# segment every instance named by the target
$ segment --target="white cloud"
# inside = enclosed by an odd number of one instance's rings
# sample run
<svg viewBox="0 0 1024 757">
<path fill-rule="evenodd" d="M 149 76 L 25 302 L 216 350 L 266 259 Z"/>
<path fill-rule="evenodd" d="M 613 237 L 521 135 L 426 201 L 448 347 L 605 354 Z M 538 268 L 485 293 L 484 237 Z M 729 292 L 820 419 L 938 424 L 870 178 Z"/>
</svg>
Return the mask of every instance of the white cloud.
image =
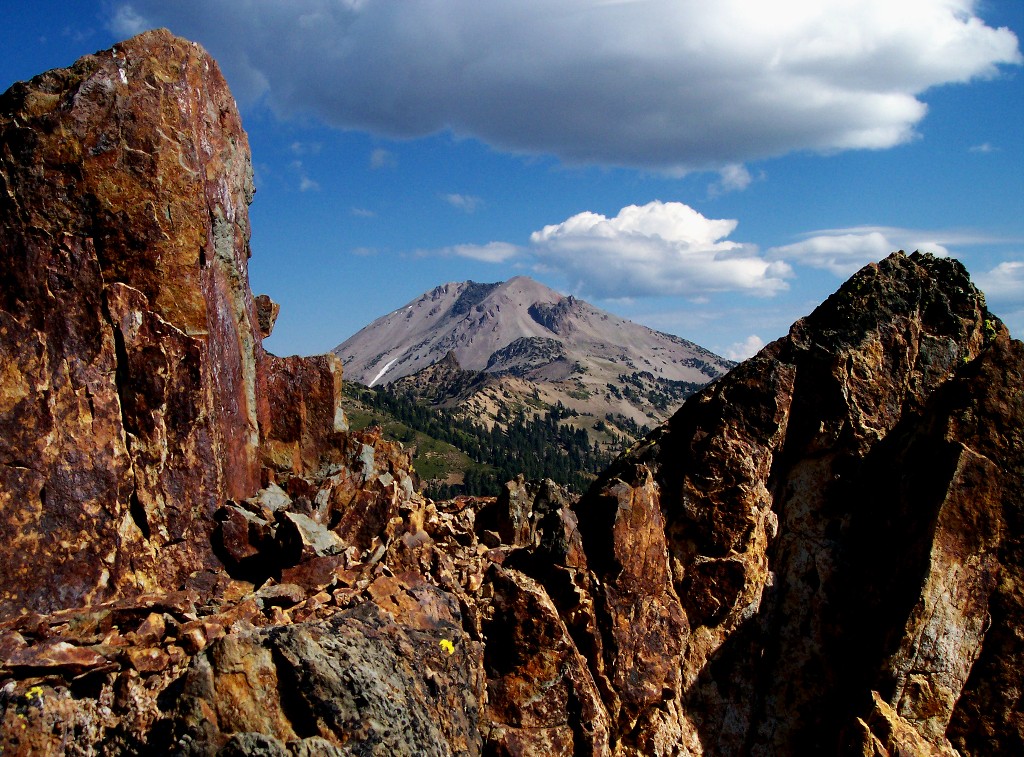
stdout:
<svg viewBox="0 0 1024 757">
<path fill-rule="evenodd" d="M 877 262 L 894 251 L 902 249 L 908 251 L 920 250 L 942 256 L 949 256 L 949 251 L 945 245 L 952 240 L 968 239 L 965 235 L 925 232 L 887 227 L 860 227 L 848 229 L 836 229 L 813 232 L 805 239 L 797 243 L 771 248 L 766 252 L 769 260 L 784 261 L 827 270 L 837 276 L 847 278 L 869 262 Z"/>
<path fill-rule="evenodd" d="M 1024 262 L 1018 261 L 1007 261 L 1001 263 L 990 271 L 973 276 L 976 286 L 984 292 L 990 305 L 995 305 L 1011 308 L 1019 308 L 1024 307 Z"/>
<path fill-rule="evenodd" d="M 126 38 L 133 36 L 147 29 L 152 27 L 153 23 L 142 17 L 131 4 L 122 4 L 116 8 L 109 24 L 110 29 L 116 34 Z"/>
<path fill-rule="evenodd" d="M 301 160 L 293 160 L 290 165 L 291 169 L 298 175 L 300 192 L 315 191 L 319 191 L 320 187 L 319 183 L 308 176 L 303 163 Z"/>
<path fill-rule="evenodd" d="M 933 86 L 996 75 L 1001 65 L 1021 63 L 1017 39 L 1009 29 L 989 27 L 975 15 L 978 0 L 827 0 L 766 3 L 761 0 L 651 0 L 627 3 L 596 3 L 591 0 L 510 0 L 500 3 L 458 0 L 328 2 L 324 0 L 180 0 L 135 0 L 115 3 L 110 26 L 125 33 L 161 24 L 203 43 L 218 59 L 241 100 L 263 96 L 280 114 L 313 114 L 338 127 L 398 137 L 417 137 L 449 129 L 504 149 L 557 156 L 567 162 L 638 166 L 673 172 L 726 166 L 797 150 L 830 151 L 858 148 L 887 148 L 911 139 L 927 108 L 917 96 Z"/>
<path fill-rule="evenodd" d="M 443 195 L 442 199 L 449 204 L 467 213 L 474 213 L 483 203 L 482 199 L 475 196 L 453 193 Z"/>
<path fill-rule="evenodd" d="M 762 257 L 755 246 L 726 240 L 738 225 L 736 220 L 709 219 L 683 203 L 654 201 L 643 206 L 626 206 L 613 219 L 594 212 L 580 213 L 559 224 L 549 225 L 531 235 L 532 252 L 543 267 L 560 271 L 580 294 L 601 298 L 615 298 L 660 295 L 681 295 L 694 298 L 721 291 L 739 291 L 768 297 L 786 288 L 785 278 L 792 272 L 785 262 L 769 262 Z"/>
<path fill-rule="evenodd" d="M 753 178 L 747 168 L 741 164 L 729 164 L 719 170 L 720 179 L 709 187 L 709 194 L 714 197 L 734 191 L 743 191 L 752 183 Z"/>
<path fill-rule="evenodd" d="M 395 168 L 398 164 L 398 160 L 396 155 L 392 152 L 382 148 L 377 148 L 372 151 L 370 155 L 370 165 L 372 169 Z"/>
<path fill-rule="evenodd" d="M 765 343 L 759 336 L 752 334 L 743 341 L 731 345 L 725 352 L 723 356 L 731 360 L 740 361 L 744 360 L 754 355 L 764 347 Z"/>
<path fill-rule="evenodd" d="M 290 151 L 295 155 L 299 156 L 310 155 L 316 155 L 320 153 L 322 149 L 322 143 L 316 142 L 311 142 L 293 141 L 289 147 Z"/>
<path fill-rule="evenodd" d="M 364 218 L 374 218 L 377 214 L 373 211 L 369 209 L 358 207 L 352 207 L 350 211 L 353 216 Z"/>
<path fill-rule="evenodd" d="M 998 148 L 994 147 L 991 143 L 986 142 L 981 144 L 972 146 L 969 148 L 969 152 L 979 154 L 989 154 L 998 151 Z"/>
<path fill-rule="evenodd" d="M 503 242 L 494 241 L 484 245 L 464 244 L 447 247 L 440 250 L 444 254 L 451 254 L 484 262 L 493 263 L 502 263 L 520 255 L 521 249 L 515 245 Z"/>
</svg>

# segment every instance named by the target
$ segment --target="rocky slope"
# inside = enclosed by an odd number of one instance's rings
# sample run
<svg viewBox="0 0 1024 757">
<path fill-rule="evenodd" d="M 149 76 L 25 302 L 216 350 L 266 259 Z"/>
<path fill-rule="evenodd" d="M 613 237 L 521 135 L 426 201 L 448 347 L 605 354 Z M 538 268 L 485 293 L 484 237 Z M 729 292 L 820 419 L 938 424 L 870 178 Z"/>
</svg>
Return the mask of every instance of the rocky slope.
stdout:
<svg viewBox="0 0 1024 757">
<path fill-rule="evenodd" d="M 338 409 L 340 370 L 334 357 L 277 359 L 261 350 L 275 308 L 251 295 L 246 278 L 249 157 L 236 112 L 214 62 L 198 47 L 162 32 L 152 32 L 16 87 L 0 97 L 0 494 L 4 538 L 0 545 L 0 748 L 6 754 L 518 755 L 1017 754 L 1024 750 L 1020 697 L 1024 647 L 1024 344 L 1012 341 L 956 261 L 899 253 L 864 269 L 787 335 L 689 400 L 673 418 L 617 462 L 579 502 L 549 483 L 510 482 L 500 497 L 434 503 L 417 494 L 407 455 L 371 432 L 347 433 Z"/>
<path fill-rule="evenodd" d="M 499 411 L 532 406 L 554 407 L 558 402 L 595 420 L 618 414 L 640 425 L 653 425 L 667 419 L 687 395 L 726 372 L 733 364 L 688 341 L 627 321 L 572 297 L 566 297 L 522 275 L 505 282 L 482 284 L 470 281 L 443 285 L 378 319 L 332 351 L 342 359 L 348 379 L 372 386 L 389 384 L 439 406 L 464 408 L 468 414 L 492 424 Z"/>
</svg>

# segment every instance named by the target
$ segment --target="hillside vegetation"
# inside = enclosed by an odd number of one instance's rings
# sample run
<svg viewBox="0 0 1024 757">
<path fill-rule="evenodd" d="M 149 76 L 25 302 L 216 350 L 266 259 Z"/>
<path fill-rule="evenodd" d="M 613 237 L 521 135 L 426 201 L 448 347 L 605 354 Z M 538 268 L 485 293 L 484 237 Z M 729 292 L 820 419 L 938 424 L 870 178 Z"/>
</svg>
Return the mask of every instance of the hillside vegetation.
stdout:
<svg viewBox="0 0 1024 757">
<path fill-rule="evenodd" d="M 579 413 L 560 404 L 547 409 L 499 409 L 496 421 L 488 424 L 465 417 L 456 410 L 429 407 L 387 386 L 371 388 L 351 381 L 345 384 L 345 408 L 352 429 L 380 426 L 386 437 L 401 442 L 412 449 L 414 467 L 421 480 L 426 495 L 435 499 L 446 499 L 456 494 L 497 495 L 503 483 L 521 474 L 530 479 L 549 478 L 577 492 L 583 492 L 594 479 L 632 440 L 632 436 L 616 434 L 608 423 L 599 420 L 593 440 L 587 430 L 573 423 Z M 647 429 L 631 425 L 630 430 L 638 435 Z"/>
</svg>

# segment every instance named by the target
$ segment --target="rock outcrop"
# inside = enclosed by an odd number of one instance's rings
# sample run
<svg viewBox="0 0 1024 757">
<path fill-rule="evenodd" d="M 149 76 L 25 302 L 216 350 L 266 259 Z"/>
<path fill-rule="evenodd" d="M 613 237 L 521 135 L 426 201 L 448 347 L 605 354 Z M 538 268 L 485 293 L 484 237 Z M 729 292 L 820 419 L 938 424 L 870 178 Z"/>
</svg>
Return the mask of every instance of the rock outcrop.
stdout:
<svg viewBox="0 0 1024 757">
<path fill-rule="evenodd" d="M 1007 701 L 1016 695 L 969 679 L 996 675 L 990 647 L 1009 655 L 1022 627 L 1017 576 L 1024 442 L 1024 350 L 988 312 L 959 262 L 922 255 L 896 254 L 861 271 L 783 338 L 687 403 L 672 420 L 615 465 L 577 508 L 584 547 L 597 582 L 590 590 L 605 648 L 604 663 L 620 676 L 638 644 L 645 652 L 646 687 L 611 677 L 610 713 L 618 720 L 623 753 L 668 753 L 673 743 L 703 754 L 818 753 L 891 754 L 1009 753 L 1021 747 L 1022 730 Z M 622 603 L 622 588 L 635 576 L 646 576 L 652 585 L 630 590 Z"/>
<path fill-rule="evenodd" d="M 0 587 L 0 617 L 28 608 L 39 611 L 181 586 L 191 574 L 217 567 L 209 546 L 214 513 L 226 499 L 246 499 L 259 489 L 264 458 L 299 472 L 315 468 L 329 436 L 344 426 L 336 401 L 342 367 L 331 358 L 279 360 L 261 350 L 261 326 L 248 284 L 249 230 L 247 207 L 254 193 L 248 144 L 233 100 L 213 60 L 200 47 L 156 31 L 11 88 L 0 100 L 0 508 Z"/>
<path fill-rule="evenodd" d="M 11 89 L 0 98 L 0 748 L 6 754 L 386 754 L 473 755 L 1010 754 L 1024 752 L 1020 698 L 1024 645 L 1024 344 L 1011 340 L 957 261 L 901 252 L 863 270 L 787 335 L 689 400 L 673 418 L 624 456 L 578 502 L 550 482 L 510 481 L 500 498 L 432 502 L 418 493 L 408 454 L 373 431 L 349 432 L 339 408 L 341 367 L 335 357 L 277 358 L 262 350 L 278 310 L 270 298 L 252 298 L 246 275 L 251 174 L 244 132 L 216 65 L 200 48 L 163 32 L 152 32 Z"/>
</svg>

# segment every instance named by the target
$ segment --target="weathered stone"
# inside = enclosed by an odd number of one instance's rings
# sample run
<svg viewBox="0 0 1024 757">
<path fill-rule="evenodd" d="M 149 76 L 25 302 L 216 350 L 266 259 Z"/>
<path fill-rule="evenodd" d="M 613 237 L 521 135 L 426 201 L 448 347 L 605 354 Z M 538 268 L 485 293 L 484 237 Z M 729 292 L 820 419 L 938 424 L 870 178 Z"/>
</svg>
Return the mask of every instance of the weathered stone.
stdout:
<svg viewBox="0 0 1024 757">
<path fill-rule="evenodd" d="M 344 569 L 345 559 L 340 555 L 328 555 L 321 557 L 314 557 L 297 565 L 283 570 L 281 578 L 283 582 L 299 585 L 310 591 L 317 591 L 331 586 L 337 579 L 339 570 Z"/>
<path fill-rule="evenodd" d="M 53 670 L 66 672 L 76 675 L 92 668 L 106 665 L 108 661 L 104 656 L 86 647 L 78 647 L 61 640 L 47 640 L 30 647 L 24 647 L 13 652 L 5 662 L 5 667 L 12 669 L 25 669 L 33 671 L 42 671 Z"/>
<path fill-rule="evenodd" d="M 494 599 L 482 627 L 486 641 L 484 658 L 488 695 L 486 716 L 489 727 L 487 748 L 492 754 L 540 755 L 609 754 L 609 720 L 600 696 L 583 657 L 579 654 L 554 606 L 541 586 L 524 575 L 494 566 L 489 576 Z"/>
<path fill-rule="evenodd" d="M 307 559 L 338 554 L 343 551 L 345 544 L 336 534 L 307 516 L 287 511 L 280 520 L 277 530 L 277 536 L 286 564 L 293 565 Z"/>
<path fill-rule="evenodd" d="M 271 335 L 278 316 L 280 311 L 280 305 L 265 294 L 254 297 L 254 303 L 261 336 L 265 339 Z"/>
<path fill-rule="evenodd" d="M 259 490 L 261 460 L 273 458 L 278 469 L 291 473 L 315 472 L 345 424 L 338 405 L 341 369 L 335 357 L 278 359 L 265 353 L 247 274 L 249 226 L 246 208 L 254 193 L 248 146 L 233 100 L 216 65 L 199 46 L 155 30 L 12 88 L 0 98 L 0 415 L 0 540 L 0 616 L 28 607 L 50 610 L 148 589 L 177 588 L 190 574 L 217 569 L 217 559 L 210 548 L 213 514 L 225 499 L 243 500 Z"/>
<path fill-rule="evenodd" d="M 353 753 L 446 755 L 480 753 L 480 736 L 476 726 L 481 689 L 476 674 L 476 652 L 460 628 L 458 616 L 450 614 L 431 630 L 411 629 L 367 603 L 351 611 L 339 614 L 327 623 L 309 623 L 224 637 L 193 663 L 177 708 L 192 739 L 219 746 L 237 734 L 260 733 L 287 744 L 299 738 L 317 737 Z M 454 644 L 450 655 L 440 644 L 443 639 Z"/>
<path fill-rule="evenodd" d="M 316 473 L 324 464 L 335 461 L 330 452 L 338 443 L 337 435 L 349 428 L 340 404 L 342 369 L 340 360 L 332 354 L 305 358 L 296 357 L 282 358 L 261 352 L 258 369 L 260 408 L 259 420 L 262 434 L 262 462 L 269 468 L 300 475 Z"/>
<path fill-rule="evenodd" d="M 1005 383 L 1019 381 L 1020 357 L 957 262 L 928 256 L 898 254 L 865 269 L 782 339 L 686 403 L 673 419 L 619 463 L 576 508 L 589 564 L 606 589 L 624 584 L 636 559 L 613 548 L 622 516 L 637 517 L 624 531 L 641 545 L 658 545 L 663 518 L 670 573 L 649 563 L 623 597 L 640 599 L 654 584 L 679 597 L 686 621 L 678 637 L 681 647 L 642 639 L 660 621 L 622 624 L 611 601 L 594 606 L 605 653 L 589 662 L 601 674 L 611 653 L 633 642 L 666 671 L 678 666 L 680 680 L 666 686 L 664 705 L 641 699 L 638 726 L 618 747 L 645 753 L 669 753 L 673 742 L 707 754 L 827 752 L 870 717 L 859 705 L 877 691 L 903 724 L 938 753 L 948 748 L 951 719 L 975 660 L 989 639 L 1008 637 L 987 610 L 1001 565 L 1015 562 L 1002 549 L 1003 497 L 1019 510 L 1020 438 L 1004 439 L 979 454 L 942 407 L 953 397 L 974 397 L 994 419 L 1021 418 Z M 611 667 L 606 703 L 627 702 L 635 688 L 619 663 Z M 996 359 L 1009 378 L 968 379 Z M 1008 614 L 1001 621 L 1019 629 L 1021 615 Z M 647 499 L 658 503 L 650 516 L 639 516 Z M 991 726 L 1008 738 L 1018 729 Z"/>
<path fill-rule="evenodd" d="M 131 667 L 143 674 L 155 673 L 165 670 L 170 664 L 170 658 L 162 649 L 153 647 L 130 647 L 125 650 L 124 654 Z"/>
</svg>

